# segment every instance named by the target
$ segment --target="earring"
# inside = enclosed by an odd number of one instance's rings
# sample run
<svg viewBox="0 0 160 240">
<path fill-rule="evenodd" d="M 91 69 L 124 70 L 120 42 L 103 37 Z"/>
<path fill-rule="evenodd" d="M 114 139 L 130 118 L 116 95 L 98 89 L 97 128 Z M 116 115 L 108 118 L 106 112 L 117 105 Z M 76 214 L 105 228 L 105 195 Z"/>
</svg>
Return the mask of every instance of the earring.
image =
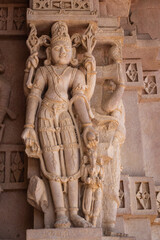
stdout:
<svg viewBox="0 0 160 240">
<path fill-rule="evenodd" d="M 46 50 L 47 59 L 44 61 L 44 65 L 47 66 L 51 65 L 51 49 L 49 46 Z"/>
<path fill-rule="evenodd" d="M 74 46 L 72 49 L 72 54 L 71 65 L 74 67 L 78 66 L 78 59 L 76 59 L 76 49 Z"/>
</svg>

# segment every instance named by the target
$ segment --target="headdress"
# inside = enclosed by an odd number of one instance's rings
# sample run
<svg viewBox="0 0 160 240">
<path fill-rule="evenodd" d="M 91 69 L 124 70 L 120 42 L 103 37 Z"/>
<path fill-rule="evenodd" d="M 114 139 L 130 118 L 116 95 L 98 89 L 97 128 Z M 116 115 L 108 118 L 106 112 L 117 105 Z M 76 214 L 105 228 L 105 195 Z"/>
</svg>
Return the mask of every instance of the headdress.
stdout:
<svg viewBox="0 0 160 240">
<path fill-rule="evenodd" d="M 64 41 L 71 42 L 70 36 L 69 36 L 68 32 L 68 28 L 65 22 L 63 22 L 59 21 L 52 25 L 51 32 L 52 36 L 51 40 L 52 44 L 56 42 L 57 41 L 63 40 Z"/>
</svg>

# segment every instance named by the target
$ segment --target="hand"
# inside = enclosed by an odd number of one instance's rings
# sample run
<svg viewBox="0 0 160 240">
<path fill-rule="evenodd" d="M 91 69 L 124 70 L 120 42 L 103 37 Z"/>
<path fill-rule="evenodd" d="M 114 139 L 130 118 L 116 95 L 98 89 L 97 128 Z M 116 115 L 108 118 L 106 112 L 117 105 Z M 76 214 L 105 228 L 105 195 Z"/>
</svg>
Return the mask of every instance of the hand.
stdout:
<svg viewBox="0 0 160 240">
<path fill-rule="evenodd" d="M 91 72 L 97 71 L 96 70 L 96 63 L 95 59 L 93 55 L 87 52 L 86 54 L 85 52 L 84 59 L 84 65 L 87 70 Z"/>
<path fill-rule="evenodd" d="M 91 184 L 92 179 L 89 177 L 86 179 L 86 184 Z"/>
<path fill-rule="evenodd" d="M 26 146 L 26 152 L 29 158 L 30 157 L 39 158 L 40 153 L 40 149 L 35 130 L 32 128 L 25 128 L 22 134 L 22 136 L 21 136 L 24 141 L 24 142 Z"/>
<path fill-rule="evenodd" d="M 37 68 L 39 61 L 38 56 L 38 52 L 36 52 L 34 53 L 28 57 L 27 61 L 26 62 L 26 68 L 29 69 L 32 67 L 35 68 Z"/>
<path fill-rule="evenodd" d="M 92 149 L 92 148 L 96 148 L 96 147 L 98 143 L 99 137 L 98 139 L 98 134 L 95 129 L 91 126 L 88 126 L 84 128 L 83 133 L 83 139 L 85 144 L 87 148 Z"/>
</svg>

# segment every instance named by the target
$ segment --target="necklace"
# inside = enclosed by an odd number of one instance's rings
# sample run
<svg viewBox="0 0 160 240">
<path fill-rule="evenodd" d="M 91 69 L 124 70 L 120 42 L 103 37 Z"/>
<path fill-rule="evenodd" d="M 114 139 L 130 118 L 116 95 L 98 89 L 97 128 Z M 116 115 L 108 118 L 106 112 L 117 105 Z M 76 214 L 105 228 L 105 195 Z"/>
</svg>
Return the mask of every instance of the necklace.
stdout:
<svg viewBox="0 0 160 240">
<path fill-rule="evenodd" d="M 69 67 L 68 65 L 64 70 L 63 70 L 61 74 L 58 74 L 56 71 L 54 66 L 52 66 L 53 71 L 57 78 L 58 82 L 62 79 L 63 78 L 61 78 L 66 71 Z"/>
</svg>

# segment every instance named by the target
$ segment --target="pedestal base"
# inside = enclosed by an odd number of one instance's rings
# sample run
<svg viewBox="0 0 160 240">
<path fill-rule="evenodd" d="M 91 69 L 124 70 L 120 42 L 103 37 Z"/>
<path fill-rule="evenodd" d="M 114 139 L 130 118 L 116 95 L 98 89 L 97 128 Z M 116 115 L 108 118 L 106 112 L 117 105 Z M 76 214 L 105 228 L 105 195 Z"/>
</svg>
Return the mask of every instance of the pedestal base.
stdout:
<svg viewBox="0 0 160 240">
<path fill-rule="evenodd" d="M 26 240 L 102 240 L 102 229 L 100 228 L 70 228 L 66 229 L 35 229 L 27 230 L 26 236 Z"/>
<path fill-rule="evenodd" d="M 113 236 L 106 236 L 102 237 L 102 240 L 136 240 L 136 238 L 134 237 L 127 237 Z"/>
</svg>

